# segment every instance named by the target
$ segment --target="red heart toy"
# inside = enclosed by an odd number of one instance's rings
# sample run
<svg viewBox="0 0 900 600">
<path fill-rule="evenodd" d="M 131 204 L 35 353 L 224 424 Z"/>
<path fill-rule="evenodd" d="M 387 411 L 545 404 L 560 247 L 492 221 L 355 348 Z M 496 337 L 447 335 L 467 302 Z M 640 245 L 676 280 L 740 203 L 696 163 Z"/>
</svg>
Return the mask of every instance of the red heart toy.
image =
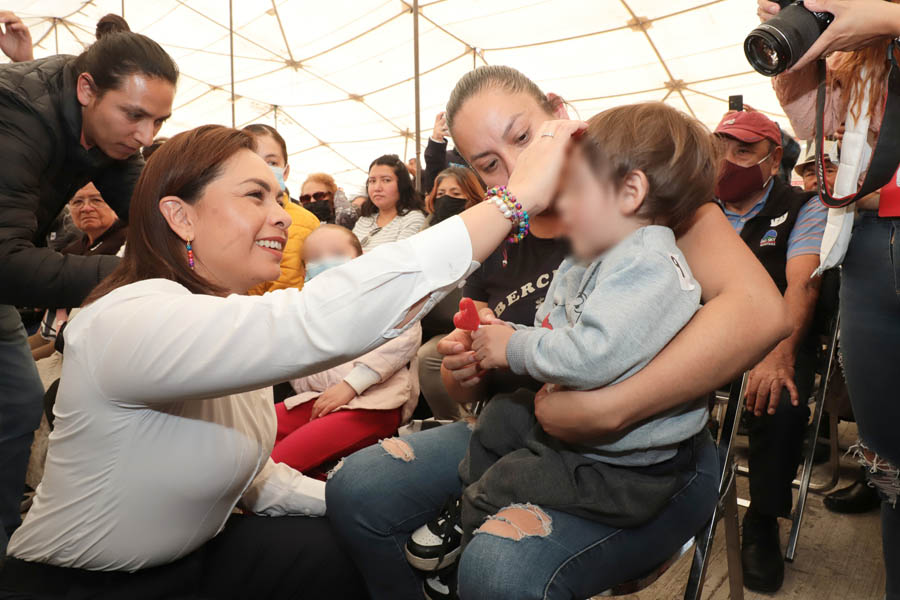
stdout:
<svg viewBox="0 0 900 600">
<path fill-rule="evenodd" d="M 453 323 L 458 329 L 470 331 L 475 331 L 479 328 L 480 320 L 476 306 L 471 298 L 462 298 L 459 304 L 459 311 L 453 316 Z"/>
</svg>

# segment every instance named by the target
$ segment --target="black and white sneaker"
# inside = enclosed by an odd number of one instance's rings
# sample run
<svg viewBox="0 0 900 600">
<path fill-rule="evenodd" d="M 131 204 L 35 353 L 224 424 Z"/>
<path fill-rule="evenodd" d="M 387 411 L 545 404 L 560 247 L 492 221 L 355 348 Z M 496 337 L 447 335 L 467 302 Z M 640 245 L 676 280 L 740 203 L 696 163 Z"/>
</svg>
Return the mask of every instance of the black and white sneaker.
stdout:
<svg viewBox="0 0 900 600">
<path fill-rule="evenodd" d="M 426 578 L 423 584 L 423 592 L 427 600 L 458 600 L 457 587 L 457 564 L 452 564 L 451 566 L 436 573 Z"/>
<path fill-rule="evenodd" d="M 413 567 L 427 572 L 437 571 L 451 565 L 457 560 L 460 553 L 462 530 L 460 523 L 460 514 L 461 508 L 460 499 L 451 499 L 446 502 L 437 518 L 414 531 L 406 545 L 405 551 L 408 561 Z"/>
</svg>

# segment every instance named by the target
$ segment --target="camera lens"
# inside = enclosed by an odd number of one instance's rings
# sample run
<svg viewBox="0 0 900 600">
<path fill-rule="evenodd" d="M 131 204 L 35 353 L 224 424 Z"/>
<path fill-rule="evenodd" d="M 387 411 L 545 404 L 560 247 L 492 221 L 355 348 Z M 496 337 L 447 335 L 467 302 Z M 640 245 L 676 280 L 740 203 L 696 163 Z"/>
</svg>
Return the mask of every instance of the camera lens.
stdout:
<svg viewBox="0 0 900 600">
<path fill-rule="evenodd" d="M 763 75 L 774 76 L 790 68 L 805 54 L 828 25 L 830 16 L 808 11 L 798 2 L 784 7 L 778 14 L 752 31 L 745 40 L 744 45 L 745 54 L 752 67 Z"/>
<path fill-rule="evenodd" d="M 789 55 L 784 54 L 785 50 L 790 51 L 790 46 L 779 44 L 777 39 L 768 32 L 755 30 L 745 40 L 744 48 L 746 57 L 755 70 L 767 76 L 773 76 L 788 68 L 783 66 L 792 62 Z"/>
</svg>

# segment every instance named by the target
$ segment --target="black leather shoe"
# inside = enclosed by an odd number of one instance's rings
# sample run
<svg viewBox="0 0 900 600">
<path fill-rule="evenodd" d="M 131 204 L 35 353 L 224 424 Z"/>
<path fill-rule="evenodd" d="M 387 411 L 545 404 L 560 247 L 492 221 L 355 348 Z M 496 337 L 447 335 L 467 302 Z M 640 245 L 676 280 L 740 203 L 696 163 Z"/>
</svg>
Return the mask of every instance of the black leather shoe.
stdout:
<svg viewBox="0 0 900 600">
<path fill-rule="evenodd" d="M 835 491 L 825 496 L 824 505 L 830 511 L 843 514 L 854 514 L 867 512 L 880 507 L 881 501 L 876 490 L 868 486 L 864 478 L 844 488 Z"/>
<path fill-rule="evenodd" d="M 780 589 L 783 583 L 784 575 L 784 562 L 780 547 L 778 522 L 777 518 L 759 515 L 755 514 L 752 510 L 748 510 L 743 521 L 742 548 L 742 561 L 744 584 L 750 590 L 766 593 L 774 593 Z"/>
</svg>

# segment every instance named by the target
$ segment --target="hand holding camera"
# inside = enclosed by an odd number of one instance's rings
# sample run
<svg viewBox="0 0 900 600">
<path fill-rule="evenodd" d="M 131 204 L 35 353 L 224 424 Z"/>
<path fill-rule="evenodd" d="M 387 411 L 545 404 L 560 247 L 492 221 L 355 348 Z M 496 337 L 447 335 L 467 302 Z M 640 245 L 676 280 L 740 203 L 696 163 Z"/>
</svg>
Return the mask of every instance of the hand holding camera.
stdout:
<svg viewBox="0 0 900 600">
<path fill-rule="evenodd" d="M 750 64 L 761 74 L 774 76 L 788 69 L 798 70 L 830 52 L 860 48 L 880 38 L 900 36 L 900 6 L 885 0 L 781 0 L 777 2 L 758 0 L 758 12 L 763 24 L 749 34 L 744 43 L 745 53 Z"/>
</svg>

